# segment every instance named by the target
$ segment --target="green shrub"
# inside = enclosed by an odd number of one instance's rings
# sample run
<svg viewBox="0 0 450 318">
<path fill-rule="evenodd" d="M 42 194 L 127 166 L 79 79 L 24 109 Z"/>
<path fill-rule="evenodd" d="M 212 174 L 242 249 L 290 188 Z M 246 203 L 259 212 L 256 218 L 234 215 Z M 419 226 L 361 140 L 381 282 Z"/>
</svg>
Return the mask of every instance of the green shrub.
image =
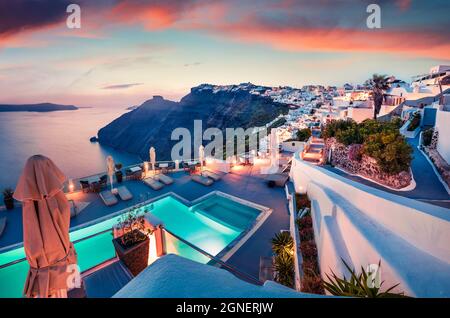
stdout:
<svg viewBox="0 0 450 318">
<path fill-rule="evenodd" d="M 305 216 L 296 220 L 299 230 L 302 230 L 307 228 L 311 228 L 312 226 L 312 217 L 309 215 L 307 215 Z"/>
<path fill-rule="evenodd" d="M 306 141 L 310 138 L 311 134 L 311 130 L 308 128 L 304 128 L 306 129 L 302 129 L 298 131 L 297 132 L 297 140 L 300 141 Z"/>
<path fill-rule="evenodd" d="M 280 255 L 275 256 L 274 264 L 275 276 L 275 281 L 290 288 L 294 287 L 294 260 L 292 256 Z"/>
<path fill-rule="evenodd" d="M 395 174 L 408 169 L 412 158 L 412 149 L 400 133 L 401 121 L 399 118 L 395 118 L 389 122 L 381 122 L 371 119 L 366 120 L 359 124 L 351 120 L 338 120 L 327 124 L 324 133 L 325 138 L 335 137 L 337 141 L 347 146 L 355 144 L 363 144 L 361 153 L 366 155 L 375 159 L 383 172 L 390 174 Z M 418 120 L 420 125 L 420 114 Z"/>
<path fill-rule="evenodd" d="M 406 142 L 404 137 L 397 132 L 382 132 L 369 136 L 367 141 L 363 144 L 362 152 L 368 156 L 374 158 L 382 171 L 389 174 L 395 174 L 409 169 L 412 158 L 412 153 L 413 151 L 410 145 Z"/>
<path fill-rule="evenodd" d="M 304 208 L 311 208 L 311 203 L 307 195 L 308 194 L 302 194 L 296 193 L 295 195 L 296 203 L 296 207 L 297 211 Z"/>
<path fill-rule="evenodd" d="M 391 298 L 406 297 L 403 292 L 400 293 L 390 292 L 400 284 L 397 284 L 388 288 L 382 292 L 381 289 L 383 282 L 380 283 L 380 286 L 370 286 L 369 281 L 369 274 L 362 266 L 360 275 L 353 269 L 342 259 L 342 261 L 351 275 L 349 280 L 346 277 L 340 278 L 331 270 L 331 276 L 326 274 L 328 281 L 323 281 L 323 287 L 331 294 L 335 296 L 343 296 L 367 298 Z M 378 268 L 381 264 L 379 261 Z"/>
<path fill-rule="evenodd" d="M 325 139 L 329 138 L 336 137 L 336 133 L 340 130 L 345 130 L 349 127 L 351 127 L 355 124 L 356 124 L 353 120 L 349 119 L 345 120 L 337 120 L 329 122 L 325 127 L 323 131 L 322 135 Z"/>
<path fill-rule="evenodd" d="M 421 114 L 419 112 L 415 112 L 413 116 L 409 125 L 407 129 L 409 131 L 413 131 L 419 127 L 420 125 L 421 118 Z"/>
<path fill-rule="evenodd" d="M 287 256 L 291 256 L 293 255 L 293 251 L 294 245 L 293 240 L 289 232 L 281 232 L 276 234 L 272 240 L 272 248 L 273 252 L 277 255 Z"/>
<path fill-rule="evenodd" d="M 431 143 L 434 132 L 434 130 L 435 129 L 431 128 L 424 131 L 423 130 L 422 137 L 422 141 L 424 146 L 429 146 Z"/>
<path fill-rule="evenodd" d="M 347 146 L 351 145 L 352 144 L 361 144 L 363 141 L 362 137 L 359 130 L 359 126 L 355 123 L 352 124 L 352 125 L 348 127 L 344 130 L 338 130 L 335 135 L 337 141 Z"/>
</svg>

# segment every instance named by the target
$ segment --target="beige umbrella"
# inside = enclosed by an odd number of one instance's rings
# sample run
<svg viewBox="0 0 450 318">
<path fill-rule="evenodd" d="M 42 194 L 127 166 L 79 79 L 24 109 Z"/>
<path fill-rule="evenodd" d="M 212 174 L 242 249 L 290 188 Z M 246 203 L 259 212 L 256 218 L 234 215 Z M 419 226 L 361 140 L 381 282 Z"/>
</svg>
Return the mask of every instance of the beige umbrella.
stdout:
<svg viewBox="0 0 450 318">
<path fill-rule="evenodd" d="M 111 190 L 113 190 L 113 176 L 115 172 L 115 164 L 113 159 L 112 156 L 107 156 L 107 173 L 109 177 L 110 180 Z"/>
<path fill-rule="evenodd" d="M 150 160 L 152 167 L 153 172 L 155 171 L 156 157 L 156 152 L 154 147 L 151 147 L 149 151 Z"/>
<path fill-rule="evenodd" d="M 71 272 L 72 264 L 77 264 L 77 257 L 72 243 L 69 238 L 70 216 L 70 205 L 62 189 L 66 178 L 51 160 L 41 155 L 36 155 L 29 158 L 20 177 L 13 198 L 22 202 L 23 224 L 23 241 L 26 257 L 30 266 L 24 288 L 24 296 L 29 297 L 37 297 L 41 298 L 54 297 L 67 297 L 68 279 Z"/>
<path fill-rule="evenodd" d="M 203 166 L 205 158 L 205 150 L 203 145 L 202 144 L 199 148 L 199 159 L 201 166 L 201 171 L 203 170 Z"/>
</svg>

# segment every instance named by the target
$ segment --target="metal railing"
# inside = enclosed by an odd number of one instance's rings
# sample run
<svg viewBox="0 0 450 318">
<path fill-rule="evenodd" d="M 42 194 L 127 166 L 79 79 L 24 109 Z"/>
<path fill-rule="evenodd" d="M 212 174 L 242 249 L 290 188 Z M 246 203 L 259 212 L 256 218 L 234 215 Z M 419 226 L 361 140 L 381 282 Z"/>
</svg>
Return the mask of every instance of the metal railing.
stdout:
<svg viewBox="0 0 450 318">
<path fill-rule="evenodd" d="M 112 233 L 112 229 L 107 229 L 91 235 L 85 237 L 74 241 L 72 242 L 74 245 L 78 243 L 86 240 L 100 235 L 105 233 L 110 232 Z M 0 270 L 7 267 L 23 262 L 27 260 L 26 257 L 25 257 L 0 265 Z"/>
<path fill-rule="evenodd" d="M 170 231 L 163 227 L 163 230 L 178 240 L 187 245 L 212 261 L 218 264 L 222 267 L 230 272 L 234 275 L 250 283 L 261 286 L 264 284 L 254 277 L 246 273 L 242 272 L 236 268 L 228 264 L 214 256 L 203 250 L 193 244 Z M 74 245 L 78 243 L 100 235 L 105 233 L 112 232 L 112 229 L 107 229 L 91 235 L 90 235 L 72 242 Z M 0 265 L 0 270 L 17 264 L 27 260 L 25 257 Z"/>
<path fill-rule="evenodd" d="M 182 242 L 192 248 L 206 257 L 212 261 L 218 264 L 222 267 L 226 269 L 234 275 L 248 282 L 259 286 L 263 286 L 263 283 L 251 275 L 248 274 L 241 271 L 219 259 L 205 251 L 199 248 L 193 244 L 182 238 L 170 231 L 163 227 L 163 230 Z"/>
</svg>

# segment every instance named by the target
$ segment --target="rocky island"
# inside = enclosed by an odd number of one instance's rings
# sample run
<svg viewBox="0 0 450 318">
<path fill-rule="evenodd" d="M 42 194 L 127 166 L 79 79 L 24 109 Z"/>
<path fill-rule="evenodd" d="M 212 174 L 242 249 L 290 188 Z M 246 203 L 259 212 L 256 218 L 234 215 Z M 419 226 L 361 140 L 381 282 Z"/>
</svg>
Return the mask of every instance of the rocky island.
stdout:
<svg viewBox="0 0 450 318">
<path fill-rule="evenodd" d="M 0 112 L 50 112 L 55 111 L 72 110 L 76 110 L 80 108 L 72 105 L 64 105 L 49 103 L 39 103 L 37 104 L 0 104 Z"/>
<path fill-rule="evenodd" d="M 152 146 L 158 150 L 158 160 L 169 160 L 172 147 L 177 141 L 171 141 L 171 132 L 178 127 L 188 128 L 192 133 L 194 120 L 202 120 L 204 129 L 211 127 L 216 127 L 220 129 L 241 127 L 245 128 L 263 126 L 282 114 L 286 114 L 290 110 L 286 104 L 278 103 L 267 97 L 263 96 L 259 93 L 264 88 L 250 84 L 219 86 L 205 84 L 192 88 L 190 93 L 177 102 L 167 100 L 160 96 L 155 96 L 135 109 L 124 114 L 106 126 L 100 129 L 98 133 L 99 142 L 119 150 L 137 154 L 148 159 L 148 150 Z"/>
</svg>

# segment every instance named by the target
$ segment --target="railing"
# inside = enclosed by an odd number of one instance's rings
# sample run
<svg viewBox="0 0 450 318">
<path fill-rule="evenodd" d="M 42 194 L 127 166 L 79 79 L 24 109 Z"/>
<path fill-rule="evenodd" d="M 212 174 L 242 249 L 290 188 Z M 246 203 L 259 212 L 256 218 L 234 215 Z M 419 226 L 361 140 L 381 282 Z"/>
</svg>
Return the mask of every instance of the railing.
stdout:
<svg viewBox="0 0 450 318">
<path fill-rule="evenodd" d="M 71 243 L 75 244 L 100 235 L 108 232 L 112 232 L 112 229 L 107 229 L 91 235 L 85 237 L 74 241 Z M 7 267 L 23 262 L 27 260 L 26 257 L 24 257 L 10 262 L 2 265 L 0 265 L 0 270 Z"/>
<path fill-rule="evenodd" d="M 218 264 L 222 267 L 230 272 L 237 277 L 248 282 L 259 286 L 263 286 L 263 283 L 251 275 L 247 274 L 228 264 L 214 256 L 203 250 L 186 240 L 182 238 L 170 231 L 163 227 L 162 229 L 180 241 L 201 254 L 210 260 Z"/>
<path fill-rule="evenodd" d="M 165 228 L 162 228 L 169 234 L 207 258 L 211 261 L 218 264 L 222 267 L 230 272 L 237 277 L 242 279 L 250 283 L 261 286 L 263 283 L 249 274 L 242 272 L 234 267 L 226 263 L 182 238 L 170 231 Z M 77 240 L 73 241 L 73 245 L 78 243 L 100 235 L 105 233 L 112 232 L 112 229 L 107 229 L 94 234 L 93 234 Z M 26 258 L 21 258 L 5 264 L 0 265 L 0 270 L 17 264 L 23 262 L 27 260 Z"/>
</svg>

